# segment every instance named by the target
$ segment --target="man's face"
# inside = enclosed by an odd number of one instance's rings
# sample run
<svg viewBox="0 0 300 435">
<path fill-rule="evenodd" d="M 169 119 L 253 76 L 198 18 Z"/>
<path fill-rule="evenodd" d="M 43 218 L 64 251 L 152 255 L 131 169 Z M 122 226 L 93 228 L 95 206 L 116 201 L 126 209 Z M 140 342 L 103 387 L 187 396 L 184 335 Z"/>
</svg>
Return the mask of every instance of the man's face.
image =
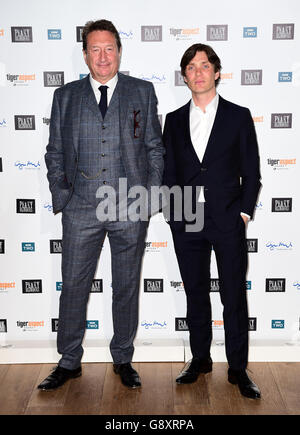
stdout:
<svg viewBox="0 0 300 435">
<path fill-rule="evenodd" d="M 118 49 L 115 37 L 110 31 L 100 31 L 96 30 L 87 35 L 87 50 L 83 52 L 85 61 L 93 78 L 98 81 L 104 84 L 116 74 L 119 68 L 121 53 Z"/>
<path fill-rule="evenodd" d="M 214 65 L 209 62 L 207 55 L 204 51 L 198 51 L 194 57 L 189 63 L 186 67 L 184 80 L 194 95 L 202 95 L 200 94 L 215 95 L 215 81 L 219 76 L 219 72 L 214 72 Z"/>
</svg>

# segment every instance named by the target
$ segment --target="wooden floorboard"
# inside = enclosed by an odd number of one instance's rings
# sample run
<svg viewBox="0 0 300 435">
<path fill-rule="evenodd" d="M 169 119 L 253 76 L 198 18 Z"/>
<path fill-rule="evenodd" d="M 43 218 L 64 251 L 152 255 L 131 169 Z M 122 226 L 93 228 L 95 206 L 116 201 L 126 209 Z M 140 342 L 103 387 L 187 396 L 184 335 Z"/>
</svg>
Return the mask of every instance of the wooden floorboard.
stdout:
<svg viewBox="0 0 300 435">
<path fill-rule="evenodd" d="M 119 376 L 114 373 L 111 363 L 83 363 L 83 373 L 81 377 L 69 381 L 59 389 L 51 392 L 44 392 L 37 390 L 37 386 L 51 371 L 53 364 L 34 364 L 0 365 L 0 415 L 148 415 L 251 415 L 300 415 L 300 363 L 249 363 L 248 372 L 251 378 L 259 385 L 262 395 L 262 400 L 251 400 L 240 395 L 238 387 L 229 383 L 227 379 L 227 363 L 214 363 L 212 372 L 205 375 L 200 375 L 196 383 L 188 385 L 176 385 L 175 378 L 185 364 L 175 362 L 173 363 L 137 363 L 133 364 L 140 374 L 142 381 L 142 388 L 131 390 L 121 384 Z"/>
<path fill-rule="evenodd" d="M 293 414 L 300 415 L 300 382 L 299 363 L 282 362 L 271 365 L 271 369 L 277 384 L 283 401 L 287 410 L 288 414 Z"/>
<path fill-rule="evenodd" d="M 187 385 L 179 385 L 175 383 L 176 378 L 183 367 L 183 363 L 172 363 L 172 380 L 174 403 L 174 409 L 173 414 L 178 415 L 198 415 L 209 414 L 210 404 L 208 388 L 206 379 L 208 375 L 201 374 L 198 378 L 197 382 Z"/>
<path fill-rule="evenodd" d="M 0 413 L 5 415 L 10 414 L 23 414 L 26 410 L 31 396 L 33 392 L 34 386 L 40 370 L 42 366 L 31 364 L 21 364 L 19 365 L 10 365 L 1 380 L 0 397 Z"/>
</svg>

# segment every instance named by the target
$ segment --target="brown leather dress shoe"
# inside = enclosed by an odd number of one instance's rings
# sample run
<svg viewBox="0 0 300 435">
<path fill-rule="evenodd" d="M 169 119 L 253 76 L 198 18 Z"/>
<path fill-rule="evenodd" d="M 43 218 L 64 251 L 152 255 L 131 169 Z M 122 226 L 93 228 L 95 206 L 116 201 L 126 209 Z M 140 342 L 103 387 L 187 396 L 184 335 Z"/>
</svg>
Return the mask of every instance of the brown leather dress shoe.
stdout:
<svg viewBox="0 0 300 435">
<path fill-rule="evenodd" d="M 137 372 L 132 367 L 130 363 L 127 363 L 123 364 L 115 364 L 113 365 L 113 369 L 115 373 L 120 375 L 122 383 L 126 386 L 132 388 L 136 388 L 141 387 L 141 381 L 139 376 Z"/>
<path fill-rule="evenodd" d="M 185 365 L 183 369 L 179 375 L 176 379 L 176 383 L 181 384 L 185 384 L 192 383 L 196 381 L 200 373 L 207 373 L 212 371 L 212 360 L 210 357 L 207 359 L 200 359 L 196 357 L 194 357 Z"/>
<path fill-rule="evenodd" d="M 241 394 L 246 397 L 254 399 L 259 399 L 261 398 L 261 394 L 259 389 L 257 385 L 250 379 L 246 371 L 246 370 L 237 371 L 229 368 L 228 371 L 228 381 L 233 384 L 237 384 L 239 388 Z"/>
<path fill-rule="evenodd" d="M 76 369 L 72 370 L 66 369 L 58 365 L 53 371 L 44 381 L 39 384 L 37 388 L 43 391 L 48 391 L 53 390 L 63 385 L 68 379 L 80 377 L 82 373 L 81 368 L 81 366 Z"/>
</svg>

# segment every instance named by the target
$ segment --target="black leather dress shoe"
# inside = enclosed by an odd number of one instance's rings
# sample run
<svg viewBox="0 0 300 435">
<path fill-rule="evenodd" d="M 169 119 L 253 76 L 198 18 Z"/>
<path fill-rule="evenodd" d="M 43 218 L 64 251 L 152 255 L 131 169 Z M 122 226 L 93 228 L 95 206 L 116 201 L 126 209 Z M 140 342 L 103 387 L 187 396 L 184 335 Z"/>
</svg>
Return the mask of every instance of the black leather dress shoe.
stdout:
<svg viewBox="0 0 300 435">
<path fill-rule="evenodd" d="M 249 378 L 247 373 L 246 370 L 236 371 L 229 368 L 228 371 L 228 381 L 233 384 L 237 384 L 242 395 L 246 397 L 255 399 L 259 399 L 261 398 L 261 394 L 259 389 L 257 385 Z"/>
<path fill-rule="evenodd" d="M 141 381 L 139 376 L 137 372 L 132 367 L 130 363 L 127 363 L 123 364 L 115 364 L 113 365 L 113 369 L 115 373 L 120 375 L 122 383 L 126 386 L 132 388 L 137 388 L 141 386 Z"/>
<path fill-rule="evenodd" d="M 38 389 L 45 391 L 49 391 L 57 388 L 63 385 L 68 379 L 80 377 L 82 373 L 81 368 L 81 366 L 76 369 L 72 370 L 66 369 L 58 365 L 53 371 L 42 383 L 38 385 Z"/>
<path fill-rule="evenodd" d="M 212 361 L 210 357 L 207 359 L 200 359 L 196 357 L 195 357 L 187 363 L 179 375 L 176 379 L 176 383 L 181 384 L 185 384 L 192 383 L 196 381 L 200 373 L 207 373 L 212 371 Z"/>
</svg>

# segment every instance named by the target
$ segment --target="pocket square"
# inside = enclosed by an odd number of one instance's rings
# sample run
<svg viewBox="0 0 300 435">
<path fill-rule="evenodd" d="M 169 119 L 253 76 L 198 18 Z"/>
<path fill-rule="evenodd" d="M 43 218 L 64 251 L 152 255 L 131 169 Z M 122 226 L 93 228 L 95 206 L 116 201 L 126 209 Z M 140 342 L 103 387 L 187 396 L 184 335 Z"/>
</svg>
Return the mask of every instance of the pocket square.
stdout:
<svg viewBox="0 0 300 435">
<path fill-rule="evenodd" d="M 140 124 L 140 110 L 136 111 L 135 109 L 134 111 L 134 138 L 139 138 L 139 133 L 140 127 L 139 122 Z"/>
</svg>

